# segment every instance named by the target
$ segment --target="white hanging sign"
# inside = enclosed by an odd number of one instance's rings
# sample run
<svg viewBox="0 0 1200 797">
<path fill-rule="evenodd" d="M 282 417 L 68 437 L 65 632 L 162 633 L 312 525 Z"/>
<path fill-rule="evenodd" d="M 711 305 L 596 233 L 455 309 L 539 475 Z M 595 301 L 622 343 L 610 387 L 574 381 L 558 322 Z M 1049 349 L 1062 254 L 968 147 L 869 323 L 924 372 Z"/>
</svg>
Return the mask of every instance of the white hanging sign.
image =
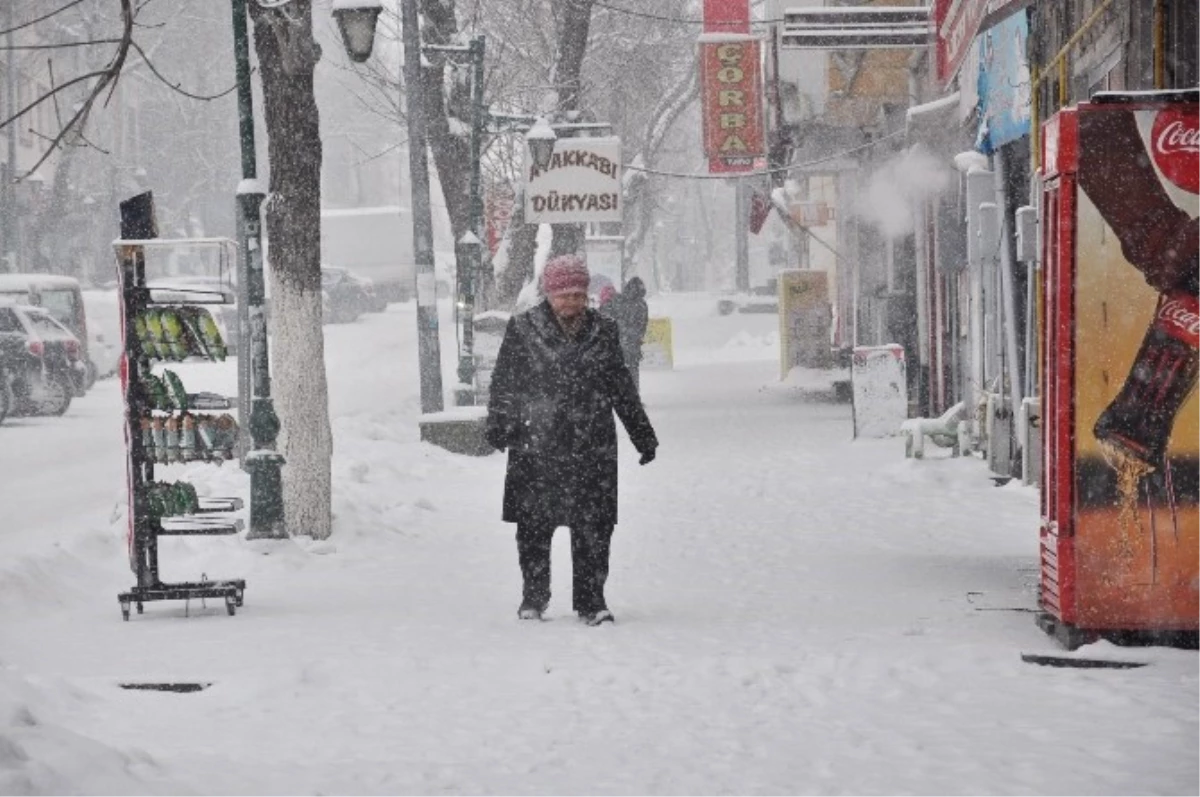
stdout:
<svg viewBox="0 0 1200 797">
<path fill-rule="evenodd" d="M 527 179 L 525 194 L 525 223 L 563 223 L 612 222 L 621 220 L 621 192 L 620 139 L 616 137 L 597 138 L 560 138 L 556 140 L 552 159 L 547 169 L 541 170 L 535 166 L 527 145 L 525 156 L 525 172 Z"/>
</svg>

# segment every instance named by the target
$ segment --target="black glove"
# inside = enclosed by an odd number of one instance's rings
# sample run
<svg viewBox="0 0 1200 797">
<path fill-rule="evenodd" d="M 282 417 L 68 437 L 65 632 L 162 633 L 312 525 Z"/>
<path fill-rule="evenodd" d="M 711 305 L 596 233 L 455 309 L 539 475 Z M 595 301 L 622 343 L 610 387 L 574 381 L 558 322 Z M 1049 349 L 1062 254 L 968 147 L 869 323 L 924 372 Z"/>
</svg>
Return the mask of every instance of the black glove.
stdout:
<svg viewBox="0 0 1200 797">
<path fill-rule="evenodd" d="M 506 448 L 508 444 L 507 436 L 502 429 L 496 428 L 486 428 L 484 436 L 487 443 L 497 450 L 503 452 Z"/>
<path fill-rule="evenodd" d="M 639 465 L 645 465 L 653 461 L 656 456 L 656 447 L 650 447 L 641 451 L 641 456 L 639 460 Z"/>
</svg>

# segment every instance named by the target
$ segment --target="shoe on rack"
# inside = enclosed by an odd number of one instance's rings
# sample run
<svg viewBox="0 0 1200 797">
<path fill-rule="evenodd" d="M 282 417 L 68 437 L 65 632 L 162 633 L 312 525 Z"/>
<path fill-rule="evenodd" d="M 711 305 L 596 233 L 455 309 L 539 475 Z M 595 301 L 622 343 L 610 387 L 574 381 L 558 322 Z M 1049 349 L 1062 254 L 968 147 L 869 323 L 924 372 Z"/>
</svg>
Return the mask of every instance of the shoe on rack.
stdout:
<svg viewBox="0 0 1200 797">
<path fill-rule="evenodd" d="M 533 605 L 523 603 L 518 610 L 518 618 L 522 620 L 542 620 L 544 609 Z"/>
<path fill-rule="evenodd" d="M 614 623 L 615 621 L 614 615 L 607 608 L 593 613 L 580 612 L 579 617 L 582 622 L 589 626 L 597 626 L 607 622 Z"/>
</svg>

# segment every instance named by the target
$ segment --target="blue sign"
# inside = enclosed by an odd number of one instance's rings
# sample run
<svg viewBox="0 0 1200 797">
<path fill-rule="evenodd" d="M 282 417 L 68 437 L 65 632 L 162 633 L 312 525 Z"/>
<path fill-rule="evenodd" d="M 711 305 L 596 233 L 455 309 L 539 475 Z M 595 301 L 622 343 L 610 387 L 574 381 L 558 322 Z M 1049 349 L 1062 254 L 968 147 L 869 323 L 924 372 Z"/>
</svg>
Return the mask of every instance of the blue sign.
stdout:
<svg viewBox="0 0 1200 797">
<path fill-rule="evenodd" d="M 1026 43 L 1028 39 L 1028 21 L 1026 12 L 1020 11 L 981 34 L 976 41 L 979 54 L 978 86 L 980 125 L 976 141 L 976 149 L 989 155 L 1002 145 L 1030 135 L 1032 79 L 1026 56 Z"/>
</svg>

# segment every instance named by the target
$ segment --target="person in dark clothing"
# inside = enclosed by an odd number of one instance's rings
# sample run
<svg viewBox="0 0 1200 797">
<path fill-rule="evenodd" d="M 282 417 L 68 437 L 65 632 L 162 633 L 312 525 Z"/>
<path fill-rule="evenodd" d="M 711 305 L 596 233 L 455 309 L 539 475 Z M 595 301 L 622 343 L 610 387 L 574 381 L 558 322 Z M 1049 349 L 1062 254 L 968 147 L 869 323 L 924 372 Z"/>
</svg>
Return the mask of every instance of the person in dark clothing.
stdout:
<svg viewBox="0 0 1200 797">
<path fill-rule="evenodd" d="M 603 307 L 604 314 L 616 321 L 619 331 L 622 351 L 625 362 L 633 377 L 635 384 L 639 384 L 639 372 L 642 355 L 642 347 L 648 323 L 648 307 L 645 297 L 645 286 L 640 277 L 633 277 L 626 284 L 623 290 L 611 298 Z"/>
<path fill-rule="evenodd" d="M 518 557 L 523 577 L 523 599 L 517 614 L 523 619 L 541 619 L 550 599 L 550 560 L 552 535 L 558 526 L 570 527 L 573 568 L 573 609 L 591 626 L 614 620 L 604 598 L 612 533 L 617 520 L 617 442 L 614 411 L 621 420 L 644 465 L 654 460 L 658 442 L 622 356 L 617 325 L 587 305 L 588 270 L 582 259 L 572 254 L 550 259 L 541 279 L 546 301 L 510 318 L 492 376 L 485 436 L 492 447 L 509 452 L 503 504 L 503 521 L 517 524 Z"/>
</svg>

